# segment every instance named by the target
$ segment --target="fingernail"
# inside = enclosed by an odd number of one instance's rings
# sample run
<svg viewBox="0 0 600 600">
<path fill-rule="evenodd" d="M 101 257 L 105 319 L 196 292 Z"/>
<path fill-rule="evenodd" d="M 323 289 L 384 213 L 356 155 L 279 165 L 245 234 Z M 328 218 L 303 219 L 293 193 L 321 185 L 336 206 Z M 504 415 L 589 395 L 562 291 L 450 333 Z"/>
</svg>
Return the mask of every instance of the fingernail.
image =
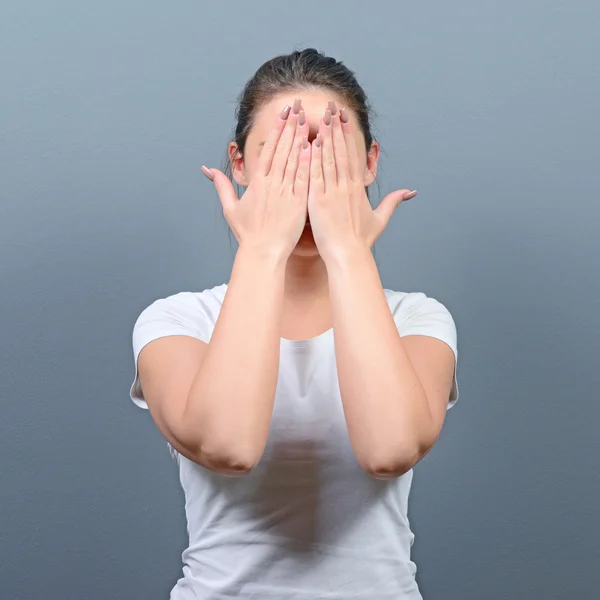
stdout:
<svg viewBox="0 0 600 600">
<path fill-rule="evenodd" d="M 292 111 L 294 114 L 298 114 L 300 112 L 301 106 L 301 99 L 297 98 L 294 101 Z"/>
<path fill-rule="evenodd" d="M 329 110 L 330 110 L 332 115 L 336 115 L 337 113 L 337 109 L 336 105 L 334 101 L 329 101 L 328 106 Z"/>
<path fill-rule="evenodd" d="M 322 134 L 318 133 L 315 140 L 315 146 L 317 147 L 321 147 L 321 135 Z"/>
<path fill-rule="evenodd" d="M 348 114 L 345 108 L 340 108 L 340 119 L 342 123 L 347 123 L 349 119 L 348 118 Z"/>
<path fill-rule="evenodd" d="M 298 122 L 299 126 L 303 126 L 305 124 L 306 120 L 305 115 L 305 111 L 303 110 L 301 110 L 299 114 L 299 118 Z"/>
<path fill-rule="evenodd" d="M 305 137 L 303 137 L 302 146 L 302 147 L 305 151 L 309 146 L 308 139 L 305 135 Z"/>
<path fill-rule="evenodd" d="M 413 198 L 417 195 L 417 191 L 415 190 L 408 192 L 403 196 L 403 200 L 408 200 Z"/>
<path fill-rule="evenodd" d="M 329 126 L 331 124 L 332 114 L 330 111 L 330 109 L 328 109 L 325 111 L 324 120 L 325 125 Z"/>
<path fill-rule="evenodd" d="M 280 114 L 280 118 L 283 120 L 285 120 L 288 118 L 291 108 L 289 105 L 286 105 Z"/>
<path fill-rule="evenodd" d="M 206 166 L 202 165 L 201 169 L 204 174 L 210 181 L 214 181 L 214 176 L 212 173 Z"/>
</svg>

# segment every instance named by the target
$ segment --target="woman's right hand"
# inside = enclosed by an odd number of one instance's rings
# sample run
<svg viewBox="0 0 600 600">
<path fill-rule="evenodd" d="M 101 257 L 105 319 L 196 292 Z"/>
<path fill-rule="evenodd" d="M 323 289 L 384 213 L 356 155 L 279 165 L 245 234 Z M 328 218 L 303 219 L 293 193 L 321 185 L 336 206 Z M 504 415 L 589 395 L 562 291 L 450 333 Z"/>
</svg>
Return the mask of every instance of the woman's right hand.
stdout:
<svg viewBox="0 0 600 600">
<path fill-rule="evenodd" d="M 256 171 L 242 197 L 238 198 L 231 181 L 219 170 L 202 167 L 204 174 L 213 181 L 222 204 L 224 214 L 241 247 L 264 250 L 269 253 L 280 253 L 287 259 L 298 242 L 306 223 L 311 146 L 307 141 L 309 127 L 301 107 L 301 101 L 296 99 L 293 107 L 286 106 L 278 116 L 261 151 Z"/>
</svg>

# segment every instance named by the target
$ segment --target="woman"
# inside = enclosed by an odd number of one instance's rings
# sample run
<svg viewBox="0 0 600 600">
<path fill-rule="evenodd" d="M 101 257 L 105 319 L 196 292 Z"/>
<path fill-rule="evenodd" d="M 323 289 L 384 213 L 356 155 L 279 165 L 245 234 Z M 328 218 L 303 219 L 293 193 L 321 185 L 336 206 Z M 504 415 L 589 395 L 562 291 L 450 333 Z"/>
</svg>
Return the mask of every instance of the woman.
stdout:
<svg viewBox="0 0 600 600">
<path fill-rule="evenodd" d="M 228 147 L 233 180 L 247 190 L 239 200 L 229 179 L 219 170 L 203 167 L 204 174 L 216 185 L 225 216 L 239 243 L 229 283 L 199 292 L 183 292 L 156 301 L 143 311 L 134 327 L 133 344 L 137 370 L 130 397 L 141 407 L 148 408 L 179 466 L 189 531 L 189 546 L 183 553 L 183 575 L 171 592 L 171 599 L 350 600 L 421 599 L 410 554 L 413 537 L 406 514 L 413 466 L 430 450 L 440 433 L 447 408 L 456 401 L 456 328 L 446 307 L 424 294 L 383 290 L 371 249 L 399 203 L 417 194 L 404 189 L 390 194 L 372 211 L 365 190 L 375 179 L 380 148 L 371 136 L 366 95 L 345 65 L 310 49 L 268 60 L 247 84 L 241 96 L 235 138 Z"/>
</svg>

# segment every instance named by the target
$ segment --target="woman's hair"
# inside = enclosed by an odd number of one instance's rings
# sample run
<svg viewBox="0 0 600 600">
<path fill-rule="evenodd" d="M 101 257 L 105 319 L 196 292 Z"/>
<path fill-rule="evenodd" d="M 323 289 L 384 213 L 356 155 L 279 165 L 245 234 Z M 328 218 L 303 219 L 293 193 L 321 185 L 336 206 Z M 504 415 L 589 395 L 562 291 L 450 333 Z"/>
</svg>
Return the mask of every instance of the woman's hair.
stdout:
<svg viewBox="0 0 600 600">
<path fill-rule="evenodd" d="M 341 62 L 312 48 L 308 48 L 283 55 L 277 56 L 264 63 L 246 84 L 238 99 L 238 105 L 235 112 L 236 122 L 234 137 L 237 147 L 236 156 L 243 154 L 248 135 L 254 124 L 255 116 L 262 106 L 281 93 L 304 89 L 321 89 L 331 92 L 342 100 L 345 106 L 354 113 L 364 138 L 367 152 L 373 141 L 370 120 L 372 111 L 365 92 L 356 79 L 353 72 Z M 226 173 L 231 174 L 231 161 L 227 157 Z"/>
</svg>

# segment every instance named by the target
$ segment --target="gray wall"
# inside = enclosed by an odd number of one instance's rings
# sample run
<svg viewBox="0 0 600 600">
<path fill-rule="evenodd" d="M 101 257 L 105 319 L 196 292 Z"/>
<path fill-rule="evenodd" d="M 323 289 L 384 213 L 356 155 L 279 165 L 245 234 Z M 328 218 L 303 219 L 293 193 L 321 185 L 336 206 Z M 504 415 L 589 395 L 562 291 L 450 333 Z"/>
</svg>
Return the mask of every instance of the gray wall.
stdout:
<svg viewBox="0 0 600 600">
<path fill-rule="evenodd" d="M 376 251 L 384 286 L 407 291 L 424 291 L 446 303 L 459 328 L 461 397 L 435 449 L 416 469 L 411 511 L 420 584 L 427 600 L 593 599 L 600 593 L 599 435 L 600 147 L 599 3 L 594 1 L 396 2 L 301 2 L 296 10 L 287 2 L 115 1 L 93 2 L 1 2 L 0 23 L 0 328 L 0 459 L 0 599 L 164 599 L 178 576 L 186 535 L 176 468 L 150 418 L 127 399 L 133 372 L 130 338 L 135 317 L 153 299 L 183 290 L 200 290 L 227 280 L 233 257 L 217 197 L 199 172 L 200 163 L 219 164 L 233 123 L 234 100 L 245 81 L 264 60 L 297 47 L 314 45 L 353 67 L 378 110 L 378 136 L 385 150 L 380 176 L 381 194 L 401 186 L 419 189 L 419 197 L 399 209 Z"/>
</svg>

